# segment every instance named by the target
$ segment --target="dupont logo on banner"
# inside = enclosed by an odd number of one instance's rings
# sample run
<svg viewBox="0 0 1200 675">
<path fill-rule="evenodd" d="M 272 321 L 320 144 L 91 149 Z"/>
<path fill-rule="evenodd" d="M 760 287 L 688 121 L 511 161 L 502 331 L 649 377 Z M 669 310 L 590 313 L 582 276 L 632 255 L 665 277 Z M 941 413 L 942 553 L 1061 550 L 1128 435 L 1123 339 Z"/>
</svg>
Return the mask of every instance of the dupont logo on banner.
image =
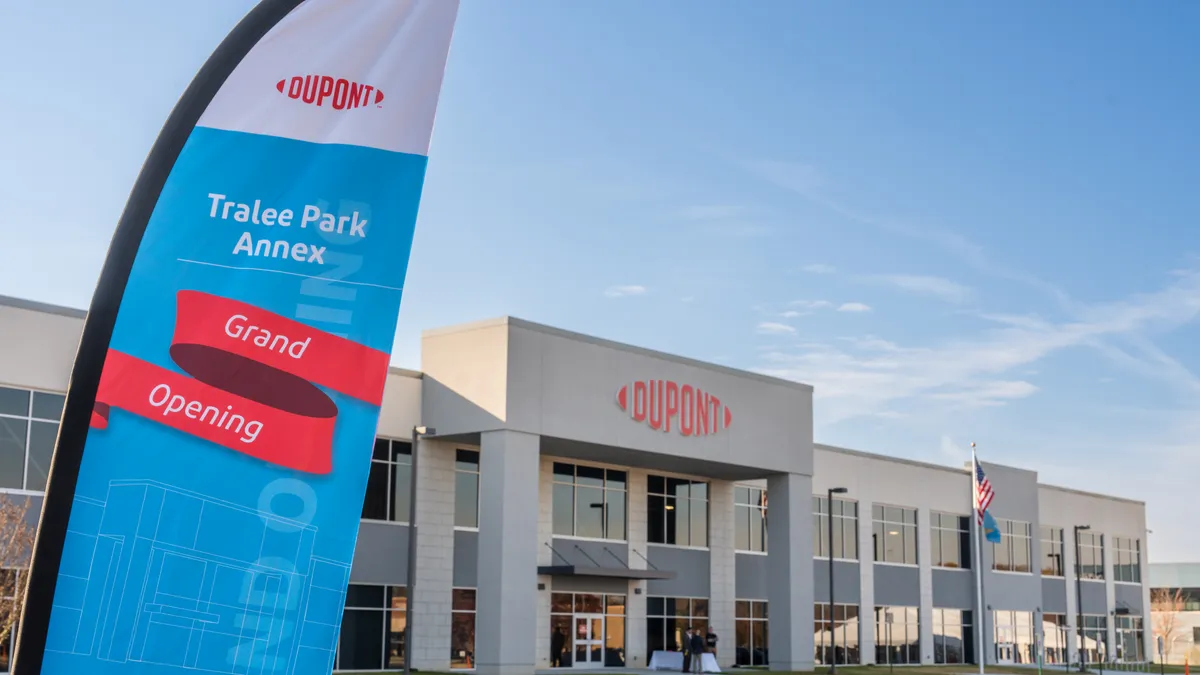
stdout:
<svg viewBox="0 0 1200 675">
<path fill-rule="evenodd" d="M 371 85 L 355 82 L 342 78 L 336 78 L 326 75 L 299 75 L 277 81 L 276 90 L 292 99 L 308 104 L 342 110 L 363 107 L 373 104 L 380 108 L 385 97 L 383 92 Z"/>
<path fill-rule="evenodd" d="M 729 428 L 732 422 L 732 412 L 718 397 L 691 385 L 665 380 L 646 380 L 622 386 L 617 393 L 617 403 L 620 409 L 627 412 L 634 421 L 647 424 L 650 428 L 667 433 L 674 432 L 684 436 L 708 436 Z"/>
</svg>

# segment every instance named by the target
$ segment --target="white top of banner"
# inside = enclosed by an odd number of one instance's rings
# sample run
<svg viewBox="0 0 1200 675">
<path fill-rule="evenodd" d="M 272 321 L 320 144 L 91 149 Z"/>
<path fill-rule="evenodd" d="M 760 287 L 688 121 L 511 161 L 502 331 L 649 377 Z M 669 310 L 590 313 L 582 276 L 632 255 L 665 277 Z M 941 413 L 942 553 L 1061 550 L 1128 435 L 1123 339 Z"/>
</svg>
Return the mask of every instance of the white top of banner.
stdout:
<svg viewBox="0 0 1200 675">
<path fill-rule="evenodd" d="M 427 154 L 459 0 L 306 0 L 264 36 L 228 78 L 198 122 L 199 126 L 282 137 L 321 143 L 349 144 L 422 155 Z"/>
</svg>

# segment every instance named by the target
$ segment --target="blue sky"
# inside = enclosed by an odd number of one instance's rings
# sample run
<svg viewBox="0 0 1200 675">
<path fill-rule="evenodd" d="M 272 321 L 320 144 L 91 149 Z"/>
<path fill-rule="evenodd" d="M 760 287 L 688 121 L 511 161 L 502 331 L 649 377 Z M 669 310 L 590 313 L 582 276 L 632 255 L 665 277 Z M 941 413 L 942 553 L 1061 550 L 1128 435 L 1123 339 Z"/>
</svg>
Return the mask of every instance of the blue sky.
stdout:
<svg viewBox="0 0 1200 675">
<path fill-rule="evenodd" d="M 464 0 L 444 86 L 395 352 L 396 364 L 418 368 L 421 329 L 505 314 L 815 384 L 817 441 L 956 465 L 973 439 L 986 460 L 1038 469 L 1043 481 L 1147 500 L 1154 560 L 1200 559 L 1200 541 L 1190 526 L 1200 451 L 1199 257 L 1200 157 L 1200 43 L 1194 39 L 1200 4 L 1130 3 L 961 5 L 929 2 L 872 5 L 871 11 L 833 2 Z M 178 96 L 215 45 L 252 4 L 249 0 L 84 2 L 80 0 L 22 0 L 0 4 L 0 61 L 8 64 L 0 94 L 1 293 L 85 308 L 115 223 L 148 149 Z"/>
</svg>

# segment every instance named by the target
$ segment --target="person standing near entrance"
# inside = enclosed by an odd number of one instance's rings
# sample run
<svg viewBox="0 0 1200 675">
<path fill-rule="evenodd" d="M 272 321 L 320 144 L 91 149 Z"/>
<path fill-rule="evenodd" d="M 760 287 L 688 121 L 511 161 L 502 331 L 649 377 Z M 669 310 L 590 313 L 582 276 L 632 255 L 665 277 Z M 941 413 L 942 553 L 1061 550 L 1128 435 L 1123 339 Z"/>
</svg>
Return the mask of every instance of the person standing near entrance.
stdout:
<svg viewBox="0 0 1200 675">
<path fill-rule="evenodd" d="M 560 627 L 556 627 L 551 637 L 551 667 L 557 668 L 562 666 L 562 654 L 565 647 L 565 636 Z"/>
<path fill-rule="evenodd" d="M 718 637 L 713 628 L 709 625 L 706 640 L 707 651 L 716 657 L 717 649 Z"/>
<path fill-rule="evenodd" d="M 692 646 L 693 628 L 689 627 L 686 631 L 682 641 L 683 660 L 682 673 L 689 673 L 691 669 L 692 655 Z"/>
<path fill-rule="evenodd" d="M 691 632 L 692 672 L 698 674 L 703 673 L 703 661 L 702 657 L 706 650 L 705 645 L 705 638 L 698 629 Z"/>
</svg>

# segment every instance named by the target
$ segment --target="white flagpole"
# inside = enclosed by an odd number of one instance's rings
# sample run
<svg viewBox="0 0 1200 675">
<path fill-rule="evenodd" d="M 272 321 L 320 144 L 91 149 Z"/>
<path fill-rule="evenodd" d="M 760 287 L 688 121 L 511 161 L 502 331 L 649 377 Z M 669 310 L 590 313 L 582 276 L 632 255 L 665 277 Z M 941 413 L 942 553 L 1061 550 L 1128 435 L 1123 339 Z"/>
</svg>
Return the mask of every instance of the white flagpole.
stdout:
<svg viewBox="0 0 1200 675">
<path fill-rule="evenodd" d="M 977 476 L 978 462 L 975 449 L 977 444 L 971 442 L 972 457 L 971 480 L 972 508 L 975 521 L 974 552 L 974 563 L 977 591 L 977 612 L 975 622 L 978 639 L 977 658 L 980 675 L 984 675 L 986 658 L 985 651 L 986 642 L 984 632 L 986 625 L 983 591 L 982 529 L 981 514 L 978 509 L 977 494 Z"/>
</svg>

